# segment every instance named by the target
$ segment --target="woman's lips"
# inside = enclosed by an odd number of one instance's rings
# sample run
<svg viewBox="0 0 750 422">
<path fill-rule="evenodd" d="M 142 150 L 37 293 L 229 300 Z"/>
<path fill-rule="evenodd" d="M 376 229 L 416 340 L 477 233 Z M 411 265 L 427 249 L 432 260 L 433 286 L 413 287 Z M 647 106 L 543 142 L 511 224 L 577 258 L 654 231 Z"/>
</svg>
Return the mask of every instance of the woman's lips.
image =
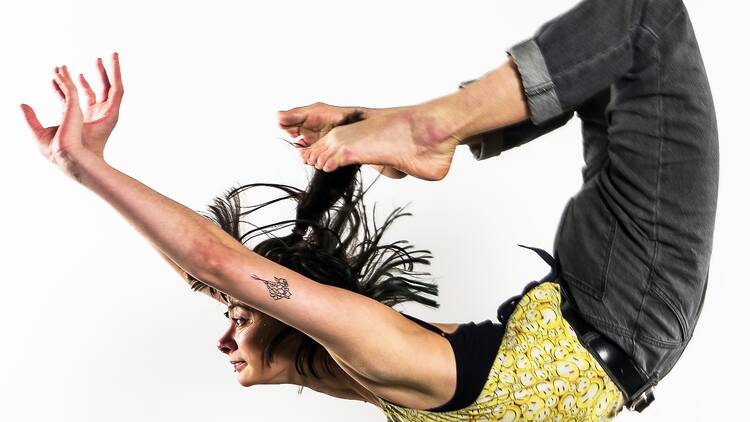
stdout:
<svg viewBox="0 0 750 422">
<path fill-rule="evenodd" d="M 245 368 L 243 367 L 247 364 L 246 363 L 245 361 L 231 361 L 233 362 L 229 362 L 233 365 L 235 372 L 240 372 L 241 368 Z"/>
</svg>

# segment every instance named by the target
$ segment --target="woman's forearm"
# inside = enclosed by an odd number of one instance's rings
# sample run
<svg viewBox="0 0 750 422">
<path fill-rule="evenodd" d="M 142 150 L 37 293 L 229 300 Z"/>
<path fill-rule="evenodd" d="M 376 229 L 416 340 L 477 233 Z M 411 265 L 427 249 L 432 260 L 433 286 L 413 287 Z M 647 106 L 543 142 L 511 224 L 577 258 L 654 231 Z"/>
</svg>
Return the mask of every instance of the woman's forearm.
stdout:
<svg viewBox="0 0 750 422">
<path fill-rule="evenodd" d="M 185 282 L 192 288 L 191 276 L 193 278 L 198 278 L 193 275 L 188 273 L 173 261 L 170 257 L 165 254 L 155 245 L 149 239 L 149 242 L 157 253 L 161 256 L 166 263 L 179 275 L 181 279 Z M 222 297 L 218 294 L 212 294 L 210 289 L 204 288 L 197 291 L 204 294 L 221 303 L 226 303 Z"/>
<path fill-rule="evenodd" d="M 74 178 L 110 204 L 156 248 L 183 270 L 199 279 L 204 274 L 211 273 L 216 264 L 210 261 L 216 256 L 215 252 L 220 247 L 238 247 L 239 243 L 209 220 L 190 209 L 151 189 L 137 180 L 117 170 L 98 157 L 92 154 L 80 154 L 74 157 L 68 157 L 71 166 L 75 168 Z"/>
</svg>

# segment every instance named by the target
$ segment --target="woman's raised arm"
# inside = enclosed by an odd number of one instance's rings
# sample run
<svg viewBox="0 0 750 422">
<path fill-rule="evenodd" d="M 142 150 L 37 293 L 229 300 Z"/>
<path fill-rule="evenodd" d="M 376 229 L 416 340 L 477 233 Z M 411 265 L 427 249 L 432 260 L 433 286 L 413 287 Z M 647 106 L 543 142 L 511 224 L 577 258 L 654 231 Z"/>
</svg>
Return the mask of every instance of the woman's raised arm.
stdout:
<svg viewBox="0 0 750 422">
<path fill-rule="evenodd" d="M 24 110 L 43 154 L 67 174 L 109 203 L 150 242 L 180 268 L 209 285 L 307 334 L 323 345 L 341 365 L 373 383 L 373 390 L 382 397 L 407 403 L 414 396 L 430 398 L 446 396 L 446 386 L 455 385 L 455 369 L 452 352 L 445 339 L 423 329 L 386 305 L 352 292 L 316 282 L 256 254 L 204 217 L 107 164 L 102 156 L 85 147 L 82 140 L 83 122 L 76 89 L 67 69 L 64 65 L 56 71 L 55 77 L 64 101 L 63 121 L 59 127 L 43 129 L 25 106 Z"/>
<path fill-rule="evenodd" d="M 120 64 L 119 55 L 115 52 L 112 57 L 111 79 L 101 58 L 97 59 L 96 64 L 102 88 L 98 98 L 83 74 L 79 74 L 79 80 L 84 93 L 86 108 L 82 113 L 81 146 L 95 156 L 103 159 L 104 148 L 119 119 L 119 113 L 124 93 Z M 49 155 L 55 145 L 50 145 L 60 127 L 54 126 L 47 128 L 43 128 L 37 119 L 33 110 L 30 106 L 23 104 L 22 109 L 29 125 L 37 138 L 40 147 L 45 155 Z M 77 118 L 81 108 L 76 109 L 74 102 L 77 102 L 77 91 L 68 91 L 72 98 L 66 98 L 63 83 L 63 72 L 60 68 L 56 68 L 52 85 L 65 107 L 65 112 L 69 119 L 73 117 Z M 159 255 L 180 275 L 183 280 L 189 282 L 188 273 L 165 254 L 154 244 L 150 242 Z M 205 290 L 204 293 L 224 304 L 222 298 Z M 73 125 L 65 125 L 68 129 L 77 127 L 77 123 Z"/>
</svg>

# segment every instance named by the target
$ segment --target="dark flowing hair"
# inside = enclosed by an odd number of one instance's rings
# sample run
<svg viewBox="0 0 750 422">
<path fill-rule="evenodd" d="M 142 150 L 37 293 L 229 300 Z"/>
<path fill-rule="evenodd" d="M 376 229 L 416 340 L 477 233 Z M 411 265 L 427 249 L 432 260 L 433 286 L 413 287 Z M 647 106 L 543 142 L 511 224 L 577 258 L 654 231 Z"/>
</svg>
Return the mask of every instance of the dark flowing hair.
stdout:
<svg viewBox="0 0 750 422">
<path fill-rule="evenodd" d="M 404 207 L 398 207 L 391 212 L 379 228 L 374 220 L 374 206 L 373 211 L 374 231 L 370 231 L 363 197 L 367 190 L 362 189 L 360 165 L 349 165 L 328 173 L 316 169 L 306 191 L 284 184 L 261 183 L 246 184 L 229 190 L 209 204 L 210 215 L 199 212 L 243 244 L 260 235 L 269 236 L 251 249 L 260 255 L 318 282 L 353 291 L 392 307 L 397 304 L 411 301 L 435 308 L 439 307 L 438 301 L 427 296 L 437 297 L 438 289 L 435 283 L 419 279 L 431 273 L 414 271 L 414 264 L 429 265 L 431 257 L 429 250 L 413 250 L 414 246 L 403 240 L 381 245 L 381 239 L 386 229 L 398 218 L 413 215 L 404 211 Z M 320 352 L 324 358 L 325 369 L 332 375 L 330 355 L 322 345 L 293 327 L 285 326 L 266 346 L 263 353 L 263 361 L 269 364 L 273 359 L 275 348 L 285 339 L 291 336 L 301 336 L 302 340 L 296 352 L 295 365 L 297 372 L 304 376 L 306 367 L 314 377 L 321 378 L 312 365 L 316 356 Z M 240 233 L 240 218 L 283 200 L 297 201 L 296 218 L 253 228 L 245 233 Z M 285 195 L 263 203 L 246 207 L 241 206 L 239 195 L 249 188 L 268 187 L 282 191 Z M 198 291 L 207 287 L 212 295 L 218 294 L 227 302 L 228 295 L 188 275 L 192 289 Z M 362 119 L 361 113 L 352 113 L 341 124 L 352 123 Z M 278 237 L 272 233 L 293 226 L 291 234 Z"/>
</svg>

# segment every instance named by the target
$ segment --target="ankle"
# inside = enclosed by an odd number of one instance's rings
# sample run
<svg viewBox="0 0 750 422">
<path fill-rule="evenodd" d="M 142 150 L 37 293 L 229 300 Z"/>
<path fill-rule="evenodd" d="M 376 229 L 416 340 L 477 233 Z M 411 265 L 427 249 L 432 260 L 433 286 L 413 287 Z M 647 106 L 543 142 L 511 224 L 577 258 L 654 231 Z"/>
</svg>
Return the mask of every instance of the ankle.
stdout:
<svg viewBox="0 0 750 422">
<path fill-rule="evenodd" d="M 433 144 L 449 141 L 458 144 L 464 143 L 469 136 L 463 132 L 470 118 L 469 113 L 470 108 L 466 104 L 462 104 L 462 100 L 452 94 L 419 105 L 414 107 L 414 121 L 423 128 L 426 143 Z"/>
</svg>

